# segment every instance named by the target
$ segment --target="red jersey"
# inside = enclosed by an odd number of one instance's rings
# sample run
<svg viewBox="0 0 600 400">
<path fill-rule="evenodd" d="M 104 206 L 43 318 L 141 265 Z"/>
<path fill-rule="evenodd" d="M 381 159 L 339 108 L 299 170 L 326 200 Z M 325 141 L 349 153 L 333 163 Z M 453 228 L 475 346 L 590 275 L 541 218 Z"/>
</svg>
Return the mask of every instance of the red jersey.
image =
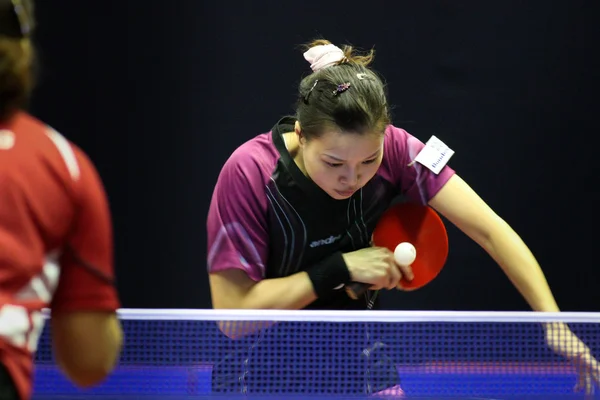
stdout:
<svg viewBox="0 0 600 400">
<path fill-rule="evenodd" d="M 95 310 L 116 311 L 119 306 L 117 294 L 113 284 L 113 253 L 112 228 L 108 204 L 102 183 L 94 166 L 85 153 L 54 130 L 22 111 L 7 123 L 0 123 L 0 361 L 10 373 L 23 399 L 28 399 L 32 393 L 33 358 L 44 323 L 43 308 L 49 308 L 54 312 Z"/>
</svg>

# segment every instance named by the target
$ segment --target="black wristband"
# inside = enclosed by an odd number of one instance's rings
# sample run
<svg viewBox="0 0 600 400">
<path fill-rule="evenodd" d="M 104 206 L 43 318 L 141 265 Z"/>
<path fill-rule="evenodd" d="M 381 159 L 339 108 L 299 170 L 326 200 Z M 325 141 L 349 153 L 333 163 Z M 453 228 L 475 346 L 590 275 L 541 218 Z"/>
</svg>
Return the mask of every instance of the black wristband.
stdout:
<svg viewBox="0 0 600 400">
<path fill-rule="evenodd" d="M 351 278 L 350 273 L 344 260 L 341 252 L 337 252 L 308 269 L 307 272 L 312 283 L 314 291 L 319 298 L 330 295 L 335 289 L 341 289 L 345 285 L 351 282 Z"/>
</svg>

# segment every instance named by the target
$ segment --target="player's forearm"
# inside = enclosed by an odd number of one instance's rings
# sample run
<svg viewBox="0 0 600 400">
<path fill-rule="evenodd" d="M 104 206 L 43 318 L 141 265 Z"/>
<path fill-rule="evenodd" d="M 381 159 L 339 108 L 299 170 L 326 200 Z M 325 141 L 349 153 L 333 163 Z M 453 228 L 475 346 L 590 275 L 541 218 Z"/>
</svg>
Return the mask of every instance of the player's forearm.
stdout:
<svg viewBox="0 0 600 400">
<path fill-rule="evenodd" d="M 553 296 L 546 279 L 538 263 L 529 249 L 522 240 L 510 226 L 503 221 L 498 221 L 496 227 L 490 231 L 489 236 L 480 242 L 482 246 L 499 265 L 534 311 L 553 312 L 560 310 Z"/>
<path fill-rule="evenodd" d="M 350 282 L 351 276 L 342 253 L 338 252 L 316 263 L 306 270 L 286 277 L 254 281 L 242 270 L 235 268 L 227 269 L 211 273 L 210 278 L 213 306 L 218 309 L 282 309 L 295 310 L 304 308 L 321 296 L 328 295 L 341 284 Z M 223 321 L 219 325 L 222 331 L 228 336 L 233 338 L 253 333 L 266 325 L 262 323 L 253 323 L 249 324 Z"/>
<path fill-rule="evenodd" d="M 272 279 L 266 279 L 259 282 L 252 286 L 245 294 L 234 308 L 247 309 L 301 309 L 313 302 L 316 298 L 312 284 L 306 272 L 301 272 L 287 277 Z M 219 326 L 220 330 L 228 337 L 235 339 L 255 333 L 274 324 L 276 322 L 268 321 L 252 321 L 248 322 L 236 321 L 220 321 Z"/>
<path fill-rule="evenodd" d="M 317 299 L 310 280 L 306 272 L 301 272 L 283 278 L 267 279 L 260 281 L 250 289 L 244 297 L 241 308 L 250 309 L 290 309 L 288 310 L 302 309 Z"/>
</svg>

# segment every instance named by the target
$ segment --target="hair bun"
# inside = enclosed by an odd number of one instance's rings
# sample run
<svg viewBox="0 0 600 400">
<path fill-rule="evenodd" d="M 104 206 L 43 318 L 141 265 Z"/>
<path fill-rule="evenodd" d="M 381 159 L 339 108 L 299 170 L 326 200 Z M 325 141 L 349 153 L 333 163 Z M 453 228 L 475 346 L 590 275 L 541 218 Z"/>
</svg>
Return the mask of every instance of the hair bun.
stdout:
<svg viewBox="0 0 600 400">
<path fill-rule="evenodd" d="M 361 65 L 365 67 L 372 63 L 374 56 L 374 49 L 362 54 L 356 53 L 354 48 L 350 45 L 346 45 L 341 48 L 324 39 L 318 39 L 306 45 L 306 50 L 304 54 L 305 59 L 311 64 L 311 69 L 315 72 L 330 66 L 346 63 Z"/>
<path fill-rule="evenodd" d="M 321 69 L 340 63 L 345 59 L 345 55 L 342 49 L 332 44 L 325 44 L 312 47 L 304 53 L 304 57 L 310 64 L 312 70 L 316 72 Z"/>
</svg>

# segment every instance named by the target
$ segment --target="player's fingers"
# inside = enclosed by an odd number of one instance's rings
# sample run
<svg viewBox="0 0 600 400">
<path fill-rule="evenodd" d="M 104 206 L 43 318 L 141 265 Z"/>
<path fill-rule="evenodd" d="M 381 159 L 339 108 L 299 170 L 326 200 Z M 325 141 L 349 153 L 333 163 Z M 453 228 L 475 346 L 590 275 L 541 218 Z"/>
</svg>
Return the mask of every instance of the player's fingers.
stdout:
<svg viewBox="0 0 600 400">
<path fill-rule="evenodd" d="M 402 274 L 401 272 L 394 263 L 392 263 L 389 268 L 388 275 L 388 282 L 386 288 L 389 290 L 394 289 L 398 283 L 402 278 Z"/>
<path fill-rule="evenodd" d="M 592 371 L 585 366 L 585 365 L 580 363 L 577 368 L 579 377 L 578 383 L 576 387 L 579 391 L 583 391 L 587 395 L 593 395 L 595 390 L 593 378 Z"/>
<path fill-rule="evenodd" d="M 370 281 L 371 285 L 370 290 L 380 290 L 387 287 L 387 274 L 379 274 Z"/>
<path fill-rule="evenodd" d="M 402 274 L 407 280 L 412 281 L 414 278 L 414 273 L 413 273 L 411 265 L 399 265 L 398 263 L 398 268 L 399 268 Z"/>
<path fill-rule="evenodd" d="M 381 248 L 384 256 L 382 260 L 381 271 L 380 283 L 382 287 L 389 290 L 394 287 L 396 282 L 400 279 L 400 272 L 396 267 L 394 261 L 393 254 L 386 248 Z"/>
<path fill-rule="evenodd" d="M 580 376 L 580 380 L 577 386 L 579 390 L 583 390 L 587 394 L 593 394 L 595 390 L 596 385 L 600 386 L 600 365 L 596 359 L 591 355 L 589 351 L 586 351 L 576 359 L 576 365 Z"/>
<path fill-rule="evenodd" d="M 574 392 L 580 392 L 585 390 L 586 383 L 585 380 L 586 375 L 584 371 L 580 368 L 577 368 L 577 382 L 574 388 Z"/>
<path fill-rule="evenodd" d="M 589 372 L 586 372 L 585 375 L 585 394 L 589 395 L 593 395 L 595 391 L 595 390 L 591 375 Z"/>
<path fill-rule="evenodd" d="M 586 368 L 591 371 L 596 371 L 596 372 L 600 371 L 600 363 L 593 357 L 589 350 L 588 350 L 583 352 L 583 353 L 580 357 L 580 361 L 582 365 Z"/>
<path fill-rule="evenodd" d="M 597 385 L 600 389 L 600 367 L 597 367 L 593 368 L 586 368 L 586 371 L 589 377 L 591 387 L 592 391 L 594 390 Z"/>
<path fill-rule="evenodd" d="M 398 267 L 394 258 L 394 254 L 390 252 L 390 256 L 388 259 L 388 272 L 387 270 L 389 280 L 388 282 L 387 289 L 391 290 L 391 289 L 395 288 L 398 283 L 402 277 L 402 271 Z"/>
</svg>

